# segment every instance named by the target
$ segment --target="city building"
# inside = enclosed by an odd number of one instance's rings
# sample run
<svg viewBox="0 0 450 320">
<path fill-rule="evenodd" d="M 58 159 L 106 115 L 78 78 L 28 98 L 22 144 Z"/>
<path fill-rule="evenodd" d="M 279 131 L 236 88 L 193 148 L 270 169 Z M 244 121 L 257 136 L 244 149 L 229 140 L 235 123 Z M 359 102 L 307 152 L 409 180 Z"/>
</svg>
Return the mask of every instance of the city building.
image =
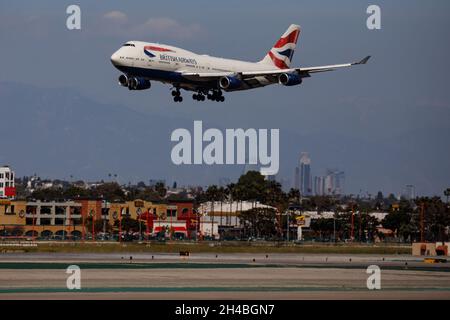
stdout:
<svg viewBox="0 0 450 320">
<path fill-rule="evenodd" d="M 198 209 L 200 219 L 199 224 L 199 231 L 201 236 L 206 237 L 210 237 L 215 239 L 224 238 L 239 238 L 242 231 L 241 221 L 239 217 L 242 212 L 252 209 L 259 208 L 263 208 L 277 210 L 276 208 L 258 202 L 244 201 L 229 201 L 219 202 L 217 201 L 213 202 L 209 201 L 201 204 Z"/>
<path fill-rule="evenodd" d="M 320 196 L 326 195 L 325 194 L 325 178 L 321 176 L 315 176 L 314 181 L 314 194 Z"/>
<path fill-rule="evenodd" d="M 325 193 L 328 195 L 339 195 L 343 194 L 344 190 L 345 173 L 344 172 L 337 169 L 327 169 L 326 173 L 325 182 Z"/>
<path fill-rule="evenodd" d="M 416 195 L 415 186 L 410 184 L 408 185 L 406 185 L 403 194 L 403 198 L 407 200 L 411 200 L 415 199 Z"/>
<path fill-rule="evenodd" d="M 56 237 L 60 239 L 91 239 L 108 230 L 117 234 L 120 230 L 121 220 L 126 218 L 139 219 L 145 224 L 145 230 L 140 231 L 149 236 L 155 236 L 163 230 L 166 236 L 189 238 L 195 237 L 198 231 L 197 219 L 193 209 L 193 202 L 188 200 L 182 201 L 170 201 L 166 203 L 158 203 L 140 200 L 120 202 L 107 202 L 100 199 L 80 199 L 62 202 L 52 201 L 28 201 L 4 199 L 0 199 L 0 237 L 28 237 L 50 239 Z M 95 229 L 87 227 L 92 225 L 92 220 L 95 225 Z M 139 232 L 139 230 L 133 230 L 133 232 Z"/>
<path fill-rule="evenodd" d="M 342 195 L 344 192 L 345 172 L 335 169 L 327 169 L 325 176 L 316 176 L 314 179 L 314 194 L 319 196 L 328 195 Z"/>
<path fill-rule="evenodd" d="M 311 166 L 311 160 L 308 153 L 306 152 L 302 152 L 300 158 L 300 191 L 302 195 L 311 195 L 312 191 L 312 187 Z"/>
<path fill-rule="evenodd" d="M 15 173 L 11 169 L 9 166 L 1 166 L 0 169 L 0 198 L 8 198 L 13 199 L 16 195 L 15 183 L 14 181 L 15 177 Z"/>
</svg>

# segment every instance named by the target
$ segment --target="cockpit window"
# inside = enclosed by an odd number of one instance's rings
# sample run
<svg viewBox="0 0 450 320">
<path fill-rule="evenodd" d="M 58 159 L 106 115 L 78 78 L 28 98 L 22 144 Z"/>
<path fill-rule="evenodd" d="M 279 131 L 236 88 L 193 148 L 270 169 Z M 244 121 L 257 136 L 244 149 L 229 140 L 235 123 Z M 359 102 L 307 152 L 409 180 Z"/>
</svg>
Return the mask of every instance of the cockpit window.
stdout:
<svg viewBox="0 0 450 320">
<path fill-rule="evenodd" d="M 135 45 L 131 43 L 127 43 L 122 46 L 124 47 L 128 46 L 135 47 Z"/>
</svg>

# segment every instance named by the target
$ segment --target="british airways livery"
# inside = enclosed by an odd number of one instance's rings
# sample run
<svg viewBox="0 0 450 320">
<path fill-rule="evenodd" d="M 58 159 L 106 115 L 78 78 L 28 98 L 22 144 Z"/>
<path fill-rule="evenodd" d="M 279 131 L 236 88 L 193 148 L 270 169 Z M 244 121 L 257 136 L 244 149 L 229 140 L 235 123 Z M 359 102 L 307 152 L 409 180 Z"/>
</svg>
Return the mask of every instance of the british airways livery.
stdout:
<svg viewBox="0 0 450 320">
<path fill-rule="evenodd" d="M 223 91 L 228 92 L 251 89 L 266 86 L 272 84 L 280 84 L 286 86 L 293 86 L 301 84 L 304 78 L 308 78 L 314 73 L 330 71 L 340 68 L 368 63 L 370 55 L 359 62 L 302 68 L 291 68 L 290 66 L 298 38 L 300 34 L 300 27 L 292 24 L 260 62 L 247 62 L 201 55 L 179 48 L 167 45 L 137 41 L 130 41 L 126 43 L 111 56 L 111 61 L 114 66 L 123 73 L 119 78 L 119 84 L 131 90 L 142 90 L 151 88 L 151 80 L 158 81 L 172 85 L 172 95 L 175 102 L 179 102 L 183 100 L 180 89 L 193 91 L 193 100 L 204 101 L 205 97 L 210 100 L 224 102 Z"/>
</svg>

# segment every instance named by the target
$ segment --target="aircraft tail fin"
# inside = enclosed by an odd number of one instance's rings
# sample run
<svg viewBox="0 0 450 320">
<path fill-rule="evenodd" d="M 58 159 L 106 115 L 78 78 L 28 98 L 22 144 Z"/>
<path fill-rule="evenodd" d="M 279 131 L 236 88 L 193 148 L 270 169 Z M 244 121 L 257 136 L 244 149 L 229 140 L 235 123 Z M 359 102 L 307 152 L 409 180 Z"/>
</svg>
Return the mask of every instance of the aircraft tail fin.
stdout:
<svg viewBox="0 0 450 320">
<path fill-rule="evenodd" d="M 259 63 L 268 64 L 276 67 L 280 69 L 285 69 L 289 68 L 293 56 L 297 41 L 301 30 L 299 25 L 291 24 L 284 34 L 280 38 L 270 50 L 267 54 Z"/>
</svg>

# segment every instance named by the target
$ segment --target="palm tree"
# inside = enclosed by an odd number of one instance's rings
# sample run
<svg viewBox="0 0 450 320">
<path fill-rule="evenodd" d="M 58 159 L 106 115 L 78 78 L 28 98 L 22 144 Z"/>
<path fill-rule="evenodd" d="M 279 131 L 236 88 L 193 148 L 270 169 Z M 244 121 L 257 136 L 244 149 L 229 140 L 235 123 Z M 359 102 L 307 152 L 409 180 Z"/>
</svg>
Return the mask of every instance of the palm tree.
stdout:
<svg viewBox="0 0 450 320">
<path fill-rule="evenodd" d="M 290 202 L 292 201 L 296 204 L 300 204 L 300 196 L 301 198 L 300 191 L 298 189 L 292 188 L 289 190 L 288 197 Z"/>
<path fill-rule="evenodd" d="M 450 188 L 446 188 L 448 189 L 444 190 L 444 195 L 445 195 L 447 199 L 446 198 L 447 205 L 448 203 L 448 202 L 450 194 Z"/>
<path fill-rule="evenodd" d="M 243 196 L 242 192 L 242 188 L 237 184 L 233 186 L 232 191 L 232 197 L 233 201 L 236 201 L 236 208 L 235 212 L 236 216 L 239 210 L 239 202 L 241 205 L 241 213 L 242 211 L 242 198 Z"/>
<path fill-rule="evenodd" d="M 232 206 L 234 199 L 234 190 L 236 186 L 234 183 L 230 183 L 226 188 L 225 190 L 229 203 L 230 210 L 229 211 L 229 218 L 227 218 L 227 225 L 229 221 L 230 226 L 231 224 L 231 218 Z"/>
<path fill-rule="evenodd" d="M 164 183 L 162 182 L 157 182 L 154 187 L 155 192 L 156 191 L 160 198 L 164 198 L 166 196 L 167 192 L 167 190 Z"/>
<path fill-rule="evenodd" d="M 219 186 L 217 196 L 218 194 L 218 199 L 220 202 L 220 224 L 223 225 L 223 220 L 222 222 L 223 214 L 223 202 L 226 198 L 226 192 L 224 187 L 220 187 Z"/>
</svg>

